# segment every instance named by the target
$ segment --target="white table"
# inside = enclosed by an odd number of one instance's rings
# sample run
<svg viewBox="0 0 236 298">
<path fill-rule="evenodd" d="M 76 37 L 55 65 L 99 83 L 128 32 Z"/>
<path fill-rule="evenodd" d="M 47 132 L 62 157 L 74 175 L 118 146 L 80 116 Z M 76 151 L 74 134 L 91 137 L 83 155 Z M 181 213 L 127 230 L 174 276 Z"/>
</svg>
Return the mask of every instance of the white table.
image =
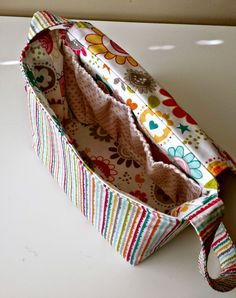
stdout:
<svg viewBox="0 0 236 298">
<path fill-rule="evenodd" d="M 1 108 L 0 127 L 1 135 L 0 158 L 0 272 L 0 298 L 76 298 L 97 297 L 95 298 L 162 297 L 201 298 L 222 297 L 222 295 L 210 289 L 199 273 L 197 267 L 197 258 L 200 246 L 197 237 L 190 227 L 165 246 L 160 251 L 137 267 L 132 267 L 119 256 L 70 202 L 35 155 L 31 147 L 31 137 L 23 79 L 19 69 L 19 65 L 14 63 L 24 45 L 29 24 L 29 18 L 0 17 L 0 92 Z M 236 140 L 235 136 L 236 120 L 236 61 L 235 57 L 236 45 L 236 27 L 124 23 L 116 22 L 93 22 L 102 30 L 114 39 L 137 59 L 198 121 L 201 127 L 236 158 Z M 236 241 L 236 177 L 225 180 L 226 189 L 223 193 L 226 205 L 226 214 L 225 223 Z M 213 258 L 209 269 L 214 273 L 218 266 Z M 224 295 L 224 297 L 236 297 L 236 290 Z"/>
</svg>

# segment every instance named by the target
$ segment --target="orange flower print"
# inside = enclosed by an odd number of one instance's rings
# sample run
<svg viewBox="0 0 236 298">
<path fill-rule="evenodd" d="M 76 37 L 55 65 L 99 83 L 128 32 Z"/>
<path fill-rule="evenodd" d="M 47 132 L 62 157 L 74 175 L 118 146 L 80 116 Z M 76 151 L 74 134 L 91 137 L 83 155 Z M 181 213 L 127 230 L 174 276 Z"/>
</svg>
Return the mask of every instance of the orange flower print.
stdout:
<svg viewBox="0 0 236 298">
<path fill-rule="evenodd" d="M 88 34 L 85 38 L 86 41 L 91 44 L 88 48 L 92 53 L 96 55 L 99 54 L 104 54 L 104 57 L 108 60 L 110 60 L 115 59 L 116 63 L 121 65 L 126 63 L 127 62 L 133 66 L 135 67 L 139 64 L 125 51 L 118 45 L 113 41 L 111 40 L 106 36 L 99 30 L 97 28 L 93 27 L 92 29 L 94 33 L 92 34 Z"/>
</svg>

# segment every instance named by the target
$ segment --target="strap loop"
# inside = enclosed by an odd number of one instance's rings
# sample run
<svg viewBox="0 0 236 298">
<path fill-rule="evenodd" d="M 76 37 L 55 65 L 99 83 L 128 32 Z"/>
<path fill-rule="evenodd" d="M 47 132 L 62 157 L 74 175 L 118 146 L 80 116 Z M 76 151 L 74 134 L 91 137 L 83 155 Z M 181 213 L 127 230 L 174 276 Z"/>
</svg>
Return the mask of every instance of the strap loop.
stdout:
<svg viewBox="0 0 236 298">
<path fill-rule="evenodd" d="M 28 36 L 28 41 L 32 40 L 34 36 L 35 36 L 42 31 L 51 27 L 64 24 L 69 24 L 74 23 L 64 18 L 56 16 L 46 11 L 37 11 L 33 16 L 31 22 L 29 31 Z"/>
<path fill-rule="evenodd" d="M 188 220 L 192 225 L 198 234 L 201 244 L 201 249 L 198 261 L 199 268 L 201 273 L 206 279 L 210 286 L 217 291 L 224 292 L 230 291 L 236 287 L 236 248 L 231 239 L 222 221 L 224 204 L 220 198 L 215 198 L 207 204 L 189 216 Z M 215 279 L 211 278 L 208 272 L 207 265 L 208 257 L 212 248 L 219 261 L 221 270 L 219 276 Z"/>
</svg>

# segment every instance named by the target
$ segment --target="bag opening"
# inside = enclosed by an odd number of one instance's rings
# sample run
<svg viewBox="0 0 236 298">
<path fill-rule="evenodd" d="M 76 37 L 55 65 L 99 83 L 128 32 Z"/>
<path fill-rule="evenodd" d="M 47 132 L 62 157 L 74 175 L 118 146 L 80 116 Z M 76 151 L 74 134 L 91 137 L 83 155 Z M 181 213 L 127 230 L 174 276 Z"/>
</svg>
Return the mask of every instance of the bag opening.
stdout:
<svg viewBox="0 0 236 298">
<path fill-rule="evenodd" d="M 147 136 L 140 128 L 129 106 L 120 101 L 110 94 L 106 94 L 81 63 L 79 58 L 69 46 L 63 42 L 59 30 L 44 32 L 35 38 L 29 45 L 24 61 L 32 71 L 38 87 L 44 95 L 49 105 L 56 115 L 80 156 L 89 167 L 106 181 L 141 201 L 162 212 L 170 213 L 172 209 L 187 201 L 195 199 L 201 195 L 202 188 L 184 173 L 172 164 L 164 162 L 161 153 L 158 159 L 153 157 L 153 151 Z M 155 151 L 159 151 L 156 145 Z"/>
</svg>

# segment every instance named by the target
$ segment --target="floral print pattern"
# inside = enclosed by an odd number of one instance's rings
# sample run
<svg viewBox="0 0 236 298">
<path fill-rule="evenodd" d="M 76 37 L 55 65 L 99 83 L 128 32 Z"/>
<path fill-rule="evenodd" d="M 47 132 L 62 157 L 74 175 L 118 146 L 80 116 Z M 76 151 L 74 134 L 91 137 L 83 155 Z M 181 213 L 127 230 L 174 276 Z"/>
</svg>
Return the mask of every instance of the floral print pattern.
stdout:
<svg viewBox="0 0 236 298">
<path fill-rule="evenodd" d="M 170 115 L 166 113 L 162 113 L 161 111 L 157 111 L 156 114 L 161 118 L 162 118 L 167 125 L 168 126 L 173 126 L 174 123 L 171 119 Z"/>
<path fill-rule="evenodd" d="M 52 52 L 53 46 L 53 41 L 50 35 L 48 34 L 49 35 L 41 34 L 43 35 L 39 35 L 38 38 L 39 41 L 43 49 L 44 48 L 46 50 L 47 54 L 50 54 Z"/>
<path fill-rule="evenodd" d="M 166 90 L 162 88 L 159 92 L 164 96 L 168 98 L 163 101 L 163 104 L 169 107 L 173 107 L 173 108 L 172 112 L 175 117 L 180 118 L 185 118 L 188 123 L 191 124 L 197 124 L 195 120 L 186 112 L 180 107 L 174 99 Z"/>
<path fill-rule="evenodd" d="M 35 80 L 37 83 L 37 85 L 42 92 L 47 93 L 53 89 L 58 84 L 57 75 L 53 65 L 47 64 L 45 62 L 45 66 L 44 64 L 34 64 L 34 68 L 33 71 Z"/>
<path fill-rule="evenodd" d="M 111 164 L 110 160 L 105 158 L 101 156 L 92 156 L 91 158 L 93 171 L 94 170 L 96 170 L 97 173 L 104 179 L 110 182 L 113 182 L 115 178 L 114 178 L 118 173 L 116 169 L 115 170 L 115 165 Z"/>
<path fill-rule="evenodd" d="M 180 146 L 175 147 L 171 147 L 168 149 L 168 153 L 169 157 L 173 159 L 180 168 L 181 168 L 188 174 L 195 179 L 199 179 L 202 178 L 202 173 L 199 168 L 201 167 L 201 165 L 200 161 L 195 158 L 195 157 L 191 152 L 186 154 L 185 156 L 184 151 L 184 147 Z"/>
<path fill-rule="evenodd" d="M 86 35 L 85 40 L 89 43 L 91 44 L 88 48 L 92 53 L 96 55 L 100 54 L 104 54 L 104 57 L 109 60 L 114 59 L 115 59 L 116 63 L 121 65 L 126 63 L 127 62 L 133 66 L 133 67 L 138 66 L 138 63 L 125 51 L 118 45 L 113 41 L 108 39 L 101 31 L 94 27 L 92 29 L 94 33 Z"/>
<path fill-rule="evenodd" d="M 185 155 L 189 152 L 197 155 L 200 162 L 204 165 L 210 156 L 218 157 L 222 151 L 214 148 L 211 141 L 208 137 L 204 137 L 200 135 L 200 140 L 196 132 L 199 128 L 194 119 L 180 107 L 171 95 L 157 84 L 155 88 L 147 88 L 142 85 L 137 84 L 137 79 L 130 79 L 130 73 L 137 71 L 138 75 L 140 72 L 147 73 L 139 64 L 135 68 L 127 61 L 117 67 L 116 57 L 111 56 L 106 53 L 111 52 L 113 42 L 101 32 L 92 26 L 86 27 L 86 29 L 80 28 L 68 29 L 87 49 L 87 57 L 81 56 L 81 61 L 90 67 L 93 73 L 98 74 L 103 78 L 104 74 L 107 79 L 106 83 L 108 83 L 113 90 L 113 96 L 118 100 L 126 104 L 131 108 L 134 115 L 137 118 L 140 125 L 148 134 L 153 141 L 163 150 L 164 154 L 168 155 L 168 148 L 171 146 L 175 147 L 179 146 L 183 146 Z M 202 178 L 198 180 L 198 184 L 205 185 L 211 178 L 211 172 L 205 167 L 201 165 Z M 230 158 L 225 156 L 228 165 L 236 168 L 234 163 L 229 161 Z M 151 121 L 151 127 L 156 129 L 150 129 L 150 121 L 152 120 L 160 127 L 156 128 Z M 153 112 L 153 115 L 147 114 L 146 109 Z M 98 59 L 94 65 L 94 56 Z M 115 96 L 114 93 L 115 92 L 120 96 Z M 130 81 L 134 82 L 131 85 Z"/>
<path fill-rule="evenodd" d="M 153 78 L 146 72 L 144 71 L 140 71 L 132 69 L 127 69 L 127 70 L 124 77 L 127 82 L 132 85 L 133 88 L 138 91 L 142 94 L 143 93 L 153 92 L 155 89 L 157 85 L 157 84 Z"/>
<path fill-rule="evenodd" d="M 94 139 L 97 139 L 101 141 L 110 142 L 112 139 L 112 137 L 108 134 L 107 133 L 102 127 L 97 124 L 97 125 L 92 126 L 89 128 L 90 132 L 90 135 L 94 137 Z"/>
<path fill-rule="evenodd" d="M 143 124 L 138 117 L 147 109 L 153 113 L 147 116 L 145 124 L 155 143 L 162 147 L 163 153 L 162 161 L 167 157 L 173 160 L 195 179 L 205 176 L 204 169 L 200 164 L 200 156 L 197 160 L 191 150 L 200 148 L 201 143 L 207 141 L 203 136 L 196 137 L 198 126 L 190 126 L 197 123 L 186 112 L 181 109 L 170 94 L 163 89 L 157 88 L 157 84 L 145 70 L 138 66 L 135 60 L 115 43 L 107 38 L 103 33 L 93 27 L 76 24 L 85 31 L 82 39 L 73 38 L 67 39 L 69 35 L 65 34 L 64 39 L 73 51 L 80 56 L 78 60 L 81 64 L 94 78 L 98 85 L 105 93 L 113 96 L 119 101 L 127 105 L 133 112 L 142 128 Z M 139 174 L 142 170 L 138 163 L 134 161 L 132 155 L 117 144 L 113 145 L 108 143 L 115 141 L 98 125 L 88 125 L 87 130 L 91 143 L 84 147 L 77 141 L 82 139 L 80 132 L 71 124 L 64 125 L 66 134 L 71 137 L 71 141 L 76 148 L 82 149 L 81 154 L 86 163 L 108 181 L 112 181 L 115 185 L 120 184 L 128 184 L 128 182 L 118 181 L 118 176 L 123 177 L 125 169 L 128 170 L 130 187 L 127 192 L 131 191 L 138 197 L 142 197 L 143 201 L 154 201 L 154 196 L 146 186 L 148 181 L 143 182 Z M 42 66 L 46 67 L 51 65 L 34 65 L 34 72 L 33 83 L 39 86 L 45 93 L 52 90 L 53 77 L 46 68 L 38 69 Z M 37 43 L 40 47 L 30 47 L 37 60 L 42 54 L 42 49 L 53 58 L 57 59 L 59 52 L 52 51 L 53 39 L 50 34 L 38 38 Z M 57 96 L 53 96 L 49 93 L 49 104 L 58 115 L 64 113 L 61 109 L 62 103 Z M 155 193 L 155 203 L 161 205 L 172 204 L 167 196 L 157 189 Z M 213 162 L 204 167 L 216 176 L 225 165 Z M 65 88 L 62 73 L 54 72 L 55 76 L 61 90 L 61 95 L 65 96 Z M 154 159 L 158 161 L 158 154 L 155 154 L 155 146 L 150 142 Z M 107 152 L 97 152 L 99 145 L 105 145 Z M 174 125 L 175 129 L 173 134 L 169 133 Z M 104 144 L 94 145 L 95 140 Z M 178 143 L 175 134 L 181 137 Z M 62 37 L 66 31 L 61 30 Z M 58 118 L 61 123 L 65 120 Z M 69 132 L 73 128 L 73 135 Z M 203 180 L 198 182 L 204 185 Z M 126 174 L 123 179 L 128 179 Z M 121 65 L 116 67 L 115 63 Z M 135 168 L 140 170 L 135 172 Z M 90 151 L 86 150 L 87 146 Z"/>
<path fill-rule="evenodd" d="M 119 165 L 124 163 L 128 169 L 132 164 L 135 168 L 139 168 L 140 166 L 134 159 L 133 161 L 132 155 L 122 146 L 116 142 L 114 143 L 114 147 L 109 147 L 109 151 L 113 153 L 112 154 L 110 157 L 112 159 L 118 159 L 117 162 L 118 166 Z"/>
</svg>

